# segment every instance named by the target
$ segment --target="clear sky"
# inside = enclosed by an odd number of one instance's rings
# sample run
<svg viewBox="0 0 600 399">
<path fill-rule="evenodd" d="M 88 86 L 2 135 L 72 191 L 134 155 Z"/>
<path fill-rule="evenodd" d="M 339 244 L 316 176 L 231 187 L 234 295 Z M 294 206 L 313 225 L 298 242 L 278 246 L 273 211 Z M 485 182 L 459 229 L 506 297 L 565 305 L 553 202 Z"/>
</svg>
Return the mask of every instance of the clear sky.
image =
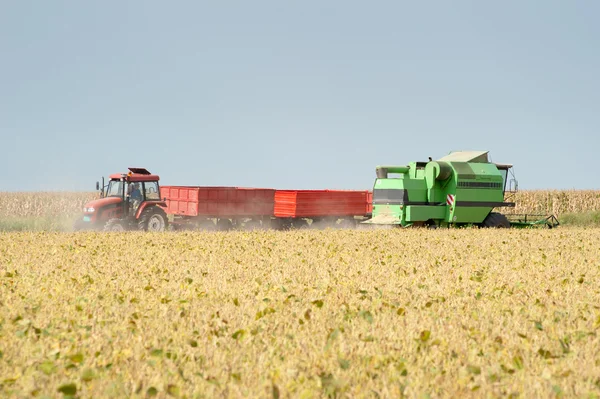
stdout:
<svg viewBox="0 0 600 399">
<path fill-rule="evenodd" d="M 161 176 L 162 185 L 233 185 L 250 187 L 367 189 L 373 186 L 375 166 L 438 158 L 455 149 L 489 150 L 494 162 L 512 163 L 521 189 L 579 189 L 600 188 L 599 156 L 600 140 L 600 1 L 548 1 L 462 1 L 156 1 L 2 0 L 0 8 L 0 191 L 92 190 L 99 177 L 126 171 L 128 166 L 145 167 Z"/>
</svg>

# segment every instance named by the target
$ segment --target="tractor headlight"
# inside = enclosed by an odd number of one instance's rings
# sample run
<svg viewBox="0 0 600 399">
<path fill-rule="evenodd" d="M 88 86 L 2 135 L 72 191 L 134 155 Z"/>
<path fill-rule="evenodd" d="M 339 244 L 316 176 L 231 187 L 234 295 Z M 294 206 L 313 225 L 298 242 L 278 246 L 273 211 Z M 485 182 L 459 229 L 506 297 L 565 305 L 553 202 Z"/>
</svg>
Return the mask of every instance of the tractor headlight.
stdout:
<svg viewBox="0 0 600 399">
<path fill-rule="evenodd" d="M 96 210 L 95 209 L 94 207 L 90 207 L 88 208 L 84 207 L 83 210 L 84 213 L 92 213 Z"/>
</svg>

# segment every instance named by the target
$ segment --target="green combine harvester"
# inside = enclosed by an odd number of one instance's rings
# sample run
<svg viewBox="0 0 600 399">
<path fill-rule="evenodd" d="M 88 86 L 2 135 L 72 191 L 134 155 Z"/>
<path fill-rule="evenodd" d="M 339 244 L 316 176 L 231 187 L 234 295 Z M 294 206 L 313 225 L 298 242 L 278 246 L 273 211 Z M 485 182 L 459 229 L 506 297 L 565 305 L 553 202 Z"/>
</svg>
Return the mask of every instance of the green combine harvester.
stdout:
<svg viewBox="0 0 600 399">
<path fill-rule="evenodd" d="M 515 207 L 515 202 L 506 202 L 517 189 L 517 184 L 511 169 L 513 165 L 492 163 L 488 159 L 488 151 L 455 151 L 435 161 L 421 162 L 412 162 L 405 166 L 377 166 L 376 171 L 377 176 L 373 190 L 373 203 L 372 218 L 362 223 L 378 225 L 442 227 L 457 226 L 473 226 L 498 228 L 521 227 L 555 227 L 559 225 L 556 216 L 504 214 L 492 211 L 496 208 Z"/>
</svg>

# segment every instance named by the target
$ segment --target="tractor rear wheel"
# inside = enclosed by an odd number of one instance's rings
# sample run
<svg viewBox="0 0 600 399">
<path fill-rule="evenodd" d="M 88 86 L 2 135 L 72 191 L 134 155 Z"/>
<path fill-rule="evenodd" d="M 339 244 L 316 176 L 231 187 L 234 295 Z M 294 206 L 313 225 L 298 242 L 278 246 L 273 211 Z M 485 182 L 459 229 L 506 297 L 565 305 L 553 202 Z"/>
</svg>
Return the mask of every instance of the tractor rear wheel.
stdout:
<svg viewBox="0 0 600 399">
<path fill-rule="evenodd" d="M 491 212 L 484 220 L 481 225 L 482 227 L 491 228 L 510 228 L 510 222 L 506 216 L 500 213 L 495 212 Z"/>
<path fill-rule="evenodd" d="M 109 232 L 122 232 L 127 230 L 125 222 L 123 220 L 115 218 L 112 218 L 107 221 L 104 226 L 103 230 Z"/>
<path fill-rule="evenodd" d="M 151 207 L 153 208 L 145 209 L 139 219 L 138 226 L 139 230 L 145 231 L 156 232 L 162 232 L 167 230 L 168 224 L 168 220 L 165 212 L 160 209 L 156 207 Z"/>
</svg>

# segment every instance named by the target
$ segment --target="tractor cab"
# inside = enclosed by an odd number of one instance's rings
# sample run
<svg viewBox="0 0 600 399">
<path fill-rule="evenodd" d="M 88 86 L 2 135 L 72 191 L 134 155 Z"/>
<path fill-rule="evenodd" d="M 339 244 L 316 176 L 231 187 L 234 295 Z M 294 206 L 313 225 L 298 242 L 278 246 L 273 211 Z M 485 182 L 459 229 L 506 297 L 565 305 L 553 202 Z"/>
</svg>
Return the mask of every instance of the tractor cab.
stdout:
<svg viewBox="0 0 600 399">
<path fill-rule="evenodd" d="M 159 176 L 150 174 L 146 169 L 131 168 L 128 174 L 112 174 L 104 193 L 104 187 L 101 193 L 101 197 L 106 198 L 120 198 L 125 206 L 126 213 L 133 214 L 139 209 L 140 205 L 146 201 L 160 201 Z M 135 169 L 135 173 L 131 172 Z"/>
<path fill-rule="evenodd" d="M 107 185 L 97 183 L 96 187 L 101 190 L 99 199 L 90 202 L 83 208 L 84 213 L 83 219 L 77 223 L 83 228 L 87 227 L 97 229 L 120 231 L 127 230 L 143 230 L 162 231 L 166 229 L 168 221 L 163 208 L 166 204 L 160 196 L 159 176 L 151 174 L 148 170 L 141 168 L 129 168 L 129 172 L 125 174 L 113 174 L 109 176 L 109 180 Z"/>
</svg>

